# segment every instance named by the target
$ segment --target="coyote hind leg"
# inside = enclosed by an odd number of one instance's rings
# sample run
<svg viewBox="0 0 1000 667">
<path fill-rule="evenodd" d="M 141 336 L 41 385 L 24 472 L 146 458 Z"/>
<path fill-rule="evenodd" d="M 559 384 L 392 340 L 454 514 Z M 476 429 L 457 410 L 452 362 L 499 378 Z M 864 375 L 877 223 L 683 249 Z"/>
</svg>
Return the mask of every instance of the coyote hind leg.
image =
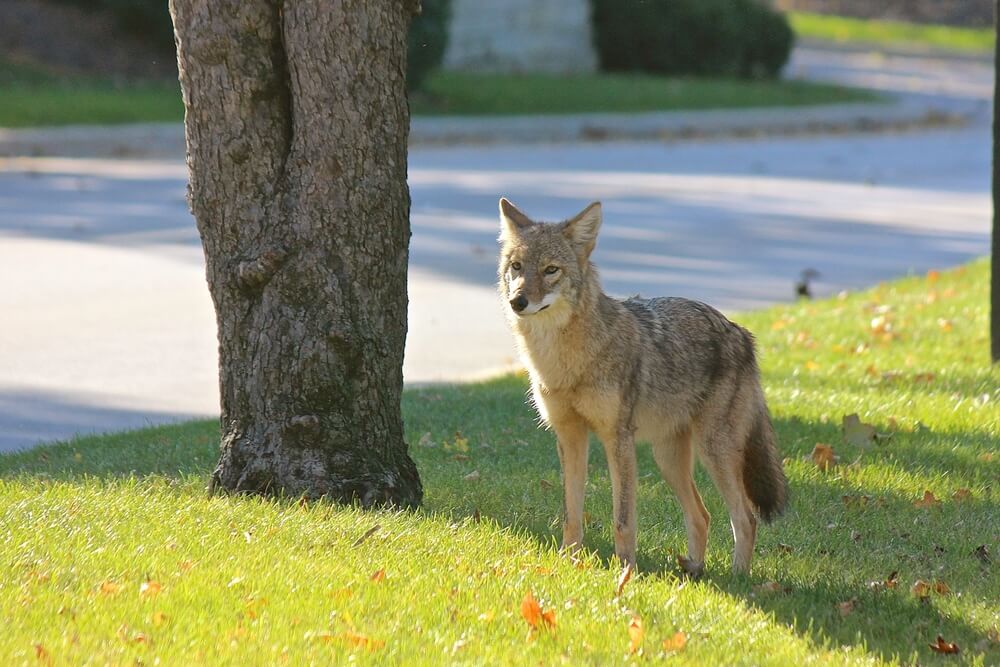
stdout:
<svg viewBox="0 0 1000 667">
<path fill-rule="evenodd" d="M 693 456 L 690 430 L 671 436 L 665 436 L 653 442 L 652 450 L 654 458 L 664 479 L 673 490 L 682 508 L 687 536 L 687 560 L 681 564 L 687 573 L 696 577 L 703 573 L 710 516 L 704 505 L 693 479 Z"/>
</svg>

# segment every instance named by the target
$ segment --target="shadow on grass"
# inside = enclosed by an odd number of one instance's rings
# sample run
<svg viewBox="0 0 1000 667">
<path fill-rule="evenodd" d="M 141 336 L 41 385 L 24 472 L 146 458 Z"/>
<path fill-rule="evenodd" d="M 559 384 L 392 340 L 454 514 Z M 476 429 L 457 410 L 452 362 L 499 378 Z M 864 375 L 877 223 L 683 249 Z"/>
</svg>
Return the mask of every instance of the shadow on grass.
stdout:
<svg viewBox="0 0 1000 667">
<path fill-rule="evenodd" d="M 914 499 L 889 484 L 879 484 L 859 473 L 825 474 L 795 463 L 792 469 L 792 504 L 786 517 L 760 531 L 754 575 L 742 578 L 729 573 L 731 544 L 726 513 L 716 492 L 700 469 L 696 480 L 714 519 L 710 538 L 706 584 L 774 617 L 817 645 L 855 645 L 886 658 L 936 660 L 927 645 L 939 633 L 972 654 L 982 631 L 948 608 L 950 600 L 935 595 L 923 603 L 908 591 L 916 579 L 947 581 L 954 594 L 987 608 L 997 585 L 987 583 L 993 571 L 973 555 L 976 545 L 994 541 L 998 503 L 988 496 L 924 510 L 913 507 Z M 536 540 L 543 548 L 556 545 L 561 497 L 558 462 L 551 435 L 536 428 L 533 414 L 524 404 L 525 381 L 515 376 L 467 387 L 433 387 L 405 393 L 403 404 L 409 442 L 424 480 L 426 495 L 423 513 L 457 519 L 478 516 Z M 203 421 L 65 442 L 0 458 L 0 480 L 30 477 L 70 482 L 95 477 L 112 481 L 126 477 L 206 478 L 217 458 L 218 422 Z M 648 576 L 674 578 L 675 555 L 684 550 L 684 527 L 675 501 L 658 475 L 647 447 L 639 451 L 640 570 Z M 986 473 L 952 447 L 957 434 L 928 431 L 896 438 L 885 448 L 864 453 L 863 464 L 884 464 L 936 478 L 938 470 L 981 480 Z M 586 543 L 611 569 L 614 550 L 610 527 L 610 483 L 601 447 L 592 444 Z M 799 460 L 816 441 L 839 441 L 839 426 L 791 420 L 776 421 L 786 455 Z M 900 572 L 897 590 L 872 590 L 868 581 L 884 581 L 893 570 Z M 979 433 L 968 435 L 983 449 L 998 449 L 998 439 Z M 782 590 L 770 593 L 755 587 L 769 581 L 779 582 Z M 843 501 L 843 497 L 871 496 L 864 506 Z M 849 613 L 841 614 L 840 603 L 851 603 Z M 465 477 L 473 471 L 480 473 L 474 482 Z M 991 652 L 985 662 L 1000 658 Z"/>
</svg>

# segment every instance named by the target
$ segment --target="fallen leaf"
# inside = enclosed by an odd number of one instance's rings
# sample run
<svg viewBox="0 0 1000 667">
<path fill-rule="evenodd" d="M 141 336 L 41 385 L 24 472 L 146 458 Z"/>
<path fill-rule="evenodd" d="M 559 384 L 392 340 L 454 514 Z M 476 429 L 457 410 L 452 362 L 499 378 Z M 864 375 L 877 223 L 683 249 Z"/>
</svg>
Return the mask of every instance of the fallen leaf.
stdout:
<svg viewBox="0 0 1000 667">
<path fill-rule="evenodd" d="M 541 478 L 539 484 L 543 490 L 547 490 L 555 488 L 555 485 L 547 479 Z"/>
<path fill-rule="evenodd" d="M 837 606 L 838 611 L 843 618 L 853 613 L 857 605 L 857 598 L 852 598 L 848 600 L 838 603 Z"/>
<path fill-rule="evenodd" d="M 872 581 L 868 583 L 868 587 L 872 590 L 895 589 L 898 584 L 898 572 L 893 570 L 885 581 Z"/>
<path fill-rule="evenodd" d="M 334 636 L 334 638 L 350 646 L 363 648 L 373 652 L 385 646 L 385 640 L 371 638 L 367 636 L 349 631 L 347 631 Z"/>
<path fill-rule="evenodd" d="M 381 528 L 380 524 L 375 524 L 370 528 L 355 541 L 352 545 L 352 547 L 358 547 L 363 544 L 366 540 L 376 533 Z"/>
<path fill-rule="evenodd" d="M 468 474 L 463 477 L 464 480 L 471 482 L 479 481 L 481 477 L 480 473 L 477 469 Z"/>
<path fill-rule="evenodd" d="M 942 595 L 947 595 L 951 593 L 950 587 L 944 582 L 940 581 L 936 581 L 933 586 L 935 593 Z"/>
<path fill-rule="evenodd" d="M 820 469 L 825 471 L 836 464 L 836 460 L 832 447 L 826 444 L 820 443 L 816 443 L 811 456 L 813 463 Z"/>
<path fill-rule="evenodd" d="M 152 580 L 148 580 L 140 584 L 139 592 L 141 597 L 150 598 L 157 596 L 162 591 L 162 585 L 158 582 Z"/>
<path fill-rule="evenodd" d="M 777 546 L 777 550 L 781 553 L 788 554 L 793 552 L 793 547 L 787 544 L 779 543 Z"/>
<path fill-rule="evenodd" d="M 928 283 L 935 283 L 940 277 L 940 271 L 936 270 L 929 270 L 926 275 Z"/>
<path fill-rule="evenodd" d="M 941 504 L 941 501 L 936 498 L 931 491 L 925 490 L 922 499 L 913 502 L 914 507 L 922 509 L 927 509 Z"/>
<path fill-rule="evenodd" d="M 377 583 L 382 582 L 385 578 L 385 573 L 384 569 L 379 569 L 370 576 L 370 580 Z"/>
<path fill-rule="evenodd" d="M 929 644 L 929 646 L 934 652 L 945 654 L 956 654 L 960 653 L 960 649 L 958 645 L 954 643 L 950 643 L 944 640 L 942 636 L 938 635 L 935 643 Z"/>
<path fill-rule="evenodd" d="M 994 452 L 985 452 L 979 455 L 977 459 L 982 462 L 992 462 L 994 459 Z"/>
<path fill-rule="evenodd" d="M 991 559 L 986 545 L 984 544 L 976 547 L 973 553 L 980 561 L 987 565 L 991 564 Z"/>
<path fill-rule="evenodd" d="M 953 329 L 953 323 L 950 319 L 940 318 L 936 321 L 940 329 L 945 332 L 951 332 Z"/>
<path fill-rule="evenodd" d="M 911 593 L 919 599 L 923 600 L 928 598 L 931 590 L 931 586 L 922 580 L 918 579 L 911 587 Z"/>
<path fill-rule="evenodd" d="M 960 502 L 972 499 L 972 495 L 970 490 L 966 488 L 960 488 L 953 493 L 952 497 L 955 501 Z"/>
<path fill-rule="evenodd" d="M 687 637 L 685 633 L 680 630 L 670 637 L 662 641 L 662 646 L 663 650 L 669 652 L 683 650 L 687 642 Z"/>
<path fill-rule="evenodd" d="M 467 454 L 456 453 L 451 457 L 453 461 L 460 462 L 466 462 L 470 460 L 470 458 Z"/>
<path fill-rule="evenodd" d="M 810 371 L 814 371 L 820 369 L 820 364 L 812 360 L 808 360 L 805 364 L 805 368 Z"/>
<path fill-rule="evenodd" d="M 628 627 L 628 633 L 630 641 L 629 646 L 629 653 L 634 654 L 640 649 L 645 632 L 640 616 L 633 616 L 630 621 Z"/>
<path fill-rule="evenodd" d="M 100 584 L 99 588 L 99 592 L 106 595 L 112 595 L 117 593 L 121 589 L 121 585 L 115 582 L 111 581 L 105 581 Z"/>
<path fill-rule="evenodd" d="M 524 597 L 521 603 L 520 611 L 522 616 L 533 630 L 550 628 L 555 626 L 555 613 L 554 608 L 544 612 L 530 590 L 529 590 Z"/>
<path fill-rule="evenodd" d="M 857 446 L 863 447 L 867 447 L 877 441 L 877 434 L 874 427 L 861 421 L 858 415 L 856 413 L 843 416 L 842 421 L 843 434 L 846 441 Z"/>
<path fill-rule="evenodd" d="M 787 587 L 775 581 L 769 581 L 767 582 L 753 586 L 753 592 L 760 594 L 787 593 L 791 592 L 791 587 Z"/>
<path fill-rule="evenodd" d="M 152 614 L 151 619 L 152 624 L 157 627 L 165 624 L 168 620 L 168 616 L 161 611 L 157 611 Z"/>
<path fill-rule="evenodd" d="M 619 575 L 616 585 L 615 592 L 615 598 L 621 595 L 626 585 L 632 577 L 633 571 L 633 566 L 630 564 L 626 564 Z"/>
<path fill-rule="evenodd" d="M 52 660 L 51 656 L 41 643 L 35 643 L 34 647 L 36 658 L 40 662 L 47 664 L 52 664 Z"/>
<path fill-rule="evenodd" d="M 425 432 L 418 441 L 417 445 L 421 447 L 432 447 L 436 444 L 433 442 L 431 432 Z"/>
</svg>

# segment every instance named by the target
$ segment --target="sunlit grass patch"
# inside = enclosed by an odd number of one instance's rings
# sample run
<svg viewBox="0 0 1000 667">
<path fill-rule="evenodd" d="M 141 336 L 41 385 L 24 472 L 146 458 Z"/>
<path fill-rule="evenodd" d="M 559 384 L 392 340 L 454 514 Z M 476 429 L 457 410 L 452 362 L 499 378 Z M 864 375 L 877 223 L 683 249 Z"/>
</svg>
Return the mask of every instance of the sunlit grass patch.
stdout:
<svg viewBox="0 0 1000 667">
<path fill-rule="evenodd" d="M 480 384 L 406 391 L 403 401 L 408 440 L 425 484 L 425 506 L 415 513 L 369 512 L 318 503 L 239 497 L 207 497 L 203 487 L 216 458 L 217 424 L 201 422 L 77 440 L 0 458 L 0 618 L 0 659 L 4 664 L 89 662 L 189 664 L 289 664 L 362 662 L 376 664 L 601 664 L 668 659 L 676 664 L 954 663 L 928 646 L 939 635 L 961 647 L 960 660 L 981 665 L 1000 663 L 1000 648 L 992 637 L 1000 608 L 997 482 L 1000 459 L 1000 370 L 989 365 L 987 333 L 988 264 L 980 261 L 958 269 L 914 277 L 825 301 L 792 304 L 736 317 L 758 335 L 765 384 L 792 488 L 788 515 L 761 530 L 752 577 L 730 575 L 731 538 L 723 503 L 702 473 L 697 477 L 713 519 L 705 580 L 695 583 L 677 578 L 675 557 L 686 544 L 680 514 L 645 448 L 639 452 L 639 571 L 615 597 L 610 483 L 600 446 L 592 446 L 585 555 L 575 562 L 556 551 L 560 506 L 559 469 L 551 434 L 538 430 L 519 375 Z M 841 430 L 843 416 L 855 413 L 881 436 L 874 442 L 847 442 Z M 521 611 L 529 591 L 554 623 L 532 630 Z M 821 470 L 810 457 L 818 442 L 833 448 L 836 464 Z"/>
</svg>

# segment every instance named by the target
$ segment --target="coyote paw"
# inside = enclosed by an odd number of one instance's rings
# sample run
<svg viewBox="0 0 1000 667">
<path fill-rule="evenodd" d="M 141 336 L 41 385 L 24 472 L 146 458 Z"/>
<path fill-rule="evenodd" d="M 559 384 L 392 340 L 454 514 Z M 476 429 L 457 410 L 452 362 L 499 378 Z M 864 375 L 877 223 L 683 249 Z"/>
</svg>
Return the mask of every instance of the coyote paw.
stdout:
<svg viewBox="0 0 1000 667">
<path fill-rule="evenodd" d="M 681 569 L 683 574 L 692 579 L 699 579 L 704 573 L 704 563 L 699 563 L 683 556 L 678 556 L 677 559 L 678 565 Z"/>
</svg>

